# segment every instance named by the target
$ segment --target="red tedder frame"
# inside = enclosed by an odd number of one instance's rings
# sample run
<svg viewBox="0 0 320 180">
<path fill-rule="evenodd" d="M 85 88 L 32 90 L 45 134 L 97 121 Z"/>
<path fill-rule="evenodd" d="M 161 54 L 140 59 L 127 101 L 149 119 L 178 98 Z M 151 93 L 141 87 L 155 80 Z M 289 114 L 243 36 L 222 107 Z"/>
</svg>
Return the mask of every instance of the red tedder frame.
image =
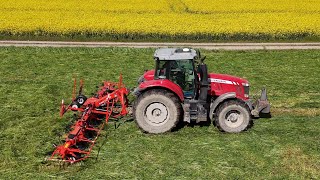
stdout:
<svg viewBox="0 0 320 180">
<path fill-rule="evenodd" d="M 71 127 L 72 130 L 68 134 L 64 144 L 57 146 L 53 152 L 49 160 L 55 160 L 73 163 L 84 160 L 84 159 L 88 158 L 100 132 L 103 128 L 105 123 L 108 123 L 109 118 L 118 118 L 124 116 L 128 114 L 127 108 L 128 106 L 128 102 L 127 95 L 129 94 L 129 90 L 122 85 L 122 77 L 121 74 L 118 83 L 104 81 L 102 86 L 99 89 L 95 96 L 90 98 L 86 99 L 82 105 L 77 104 L 75 107 L 77 100 L 74 94 L 75 94 L 76 79 L 75 81 L 73 91 L 73 99 L 71 104 L 66 107 L 63 100 L 62 101 L 60 111 L 60 116 L 63 116 L 68 110 L 75 111 L 79 111 L 79 116 L 77 121 Z M 81 95 L 82 91 L 83 82 L 80 80 L 80 85 L 79 96 Z"/>
</svg>

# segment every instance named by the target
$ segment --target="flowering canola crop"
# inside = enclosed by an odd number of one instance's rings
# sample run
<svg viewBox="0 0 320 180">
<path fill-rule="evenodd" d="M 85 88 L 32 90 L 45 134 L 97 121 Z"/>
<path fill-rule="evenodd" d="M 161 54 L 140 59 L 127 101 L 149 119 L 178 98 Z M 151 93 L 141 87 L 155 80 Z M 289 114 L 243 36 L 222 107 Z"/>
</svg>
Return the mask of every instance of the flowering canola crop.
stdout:
<svg viewBox="0 0 320 180">
<path fill-rule="evenodd" d="M 160 35 L 174 36 L 179 35 L 213 35 L 226 34 L 230 35 L 235 34 L 250 34 L 257 35 L 262 34 L 275 35 L 279 36 L 289 34 L 301 34 L 305 33 L 320 36 L 320 0 L 307 0 L 303 1 L 299 0 L 16 0 L 4 1 L 0 1 L 0 34 L 9 34 L 13 35 L 28 34 L 37 35 L 37 33 L 65 35 L 74 34 L 84 35 L 88 33 L 93 34 L 116 34 L 120 35 L 135 34 L 139 34 L 146 35 L 151 34 L 155 36 Z"/>
</svg>

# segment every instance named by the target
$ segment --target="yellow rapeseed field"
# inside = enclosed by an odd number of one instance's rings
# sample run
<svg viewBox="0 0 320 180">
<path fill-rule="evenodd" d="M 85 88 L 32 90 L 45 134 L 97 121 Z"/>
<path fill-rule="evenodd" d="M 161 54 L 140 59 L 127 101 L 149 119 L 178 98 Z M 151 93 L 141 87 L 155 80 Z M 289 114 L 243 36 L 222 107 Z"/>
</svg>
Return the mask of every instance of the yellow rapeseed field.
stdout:
<svg viewBox="0 0 320 180">
<path fill-rule="evenodd" d="M 221 34 L 264 34 L 280 36 L 290 34 L 301 34 L 305 33 L 320 36 L 320 0 L 0 0 L 0 30 L 1 34 L 25 34 L 50 33 L 63 35 L 74 34 L 84 35 L 88 33 L 95 34 L 120 34 L 124 35 L 133 33 L 138 34 L 167 35 L 171 36 L 180 35 L 211 35 L 213 36 Z"/>
</svg>

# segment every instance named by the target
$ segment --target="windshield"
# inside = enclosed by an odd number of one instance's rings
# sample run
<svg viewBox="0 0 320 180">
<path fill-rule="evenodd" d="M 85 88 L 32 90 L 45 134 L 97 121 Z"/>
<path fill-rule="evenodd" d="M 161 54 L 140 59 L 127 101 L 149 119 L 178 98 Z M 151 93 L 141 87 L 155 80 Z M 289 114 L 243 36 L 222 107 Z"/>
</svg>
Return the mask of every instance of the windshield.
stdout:
<svg viewBox="0 0 320 180">
<path fill-rule="evenodd" d="M 172 61 L 166 60 L 157 60 L 156 65 L 155 79 L 168 79 L 179 85 L 181 87 L 185 94 L 185 96 L 193 96 L 195 82 L 194 81 L 195 78 L 194 73 L 194 68 L 193 61 L 191 60 L 170 60 Z"/>
</svg>

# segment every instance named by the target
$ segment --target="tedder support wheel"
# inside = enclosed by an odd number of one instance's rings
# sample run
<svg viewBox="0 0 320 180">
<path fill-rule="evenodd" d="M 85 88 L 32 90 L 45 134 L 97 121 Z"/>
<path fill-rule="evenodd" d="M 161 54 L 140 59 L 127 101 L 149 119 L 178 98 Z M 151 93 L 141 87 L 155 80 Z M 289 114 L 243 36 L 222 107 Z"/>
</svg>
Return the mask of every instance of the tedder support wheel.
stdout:
<svg viewBox="0 0 320 180">
<path fill-rule="evenodd" d="M 232 133 L 236 133 L 244 131 L 250 128 L 253 124 L 249 108 L 247 106 L 244 102 L 242 102 L 235 100 L 230 100 L 225 102 L 220 105 L 216 112 L 215 123 L 219 130 L 225 132 Z"/>
<path fill-rule="evenodd" d="M 172 130 L 176 126 L 180 119 L 182 109 L 178 98 L 172 93 L 166 90 L 160 89 L 150 90 L 145 92 L 138 97 L 136 101 L 134 111 L 134 115 L 136 122 L 140 129 L 148 133 L 152 133 L 154 134 L 167 132 Z"/>
</svg>

